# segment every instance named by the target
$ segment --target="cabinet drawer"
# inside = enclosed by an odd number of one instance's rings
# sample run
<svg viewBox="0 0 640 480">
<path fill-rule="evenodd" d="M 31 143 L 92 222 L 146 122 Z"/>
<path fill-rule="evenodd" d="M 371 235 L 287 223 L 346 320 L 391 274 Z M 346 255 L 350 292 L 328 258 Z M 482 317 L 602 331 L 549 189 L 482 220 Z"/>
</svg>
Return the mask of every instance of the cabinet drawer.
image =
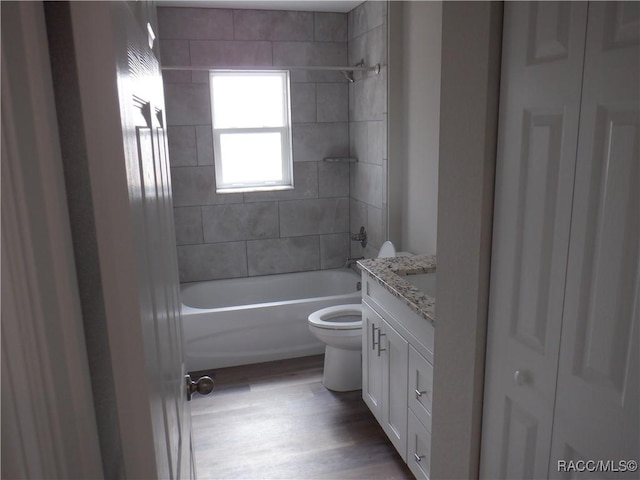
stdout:
<svg viewBox="0 0 640 480">
<path fill-rule="evenodd" d="M 433 366 L 419 353 L 410 344 L 409 349 L 409 364 L 408 387 L 408 403 L 409 407 L 426 428 L 431 431 L 433 380 Z"/>
<path fill-rule="evenodd" d="M 430 474 L 431 436 L 430 432 L 424 427 L 413 413 L 409 410 L 408 415 L 408 440 L 407 463 L 410 469 L 417 479 L 428 479 Z"/>
</svg>

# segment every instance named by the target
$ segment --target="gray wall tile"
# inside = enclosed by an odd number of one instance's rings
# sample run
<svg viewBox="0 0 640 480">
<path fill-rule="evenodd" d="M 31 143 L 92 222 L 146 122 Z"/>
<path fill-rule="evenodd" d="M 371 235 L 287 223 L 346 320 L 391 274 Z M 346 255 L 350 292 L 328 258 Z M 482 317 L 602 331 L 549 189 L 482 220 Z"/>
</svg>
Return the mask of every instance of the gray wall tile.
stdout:
<svg viewBox="0 0 640 480">
<path fill-rule="evenodd" d="M 387 27 L 386 22 L 381 25 L 349 41 L 348 49 L 349 63 L 354 64 L 364 59 L 366 65 L 371 66 L 378 64 L 383 65 L 387 65 Z M 372 75 L 370 72 L 366 75 Z"/>
<path fill-rule="evenodd" d="M 319 184 L 318 195 L 320 198 L 329 197 L 349 197 L 349 172 L 350 168 L 348 163 L 319 162 L 318 167 L 318 186 Z"/>
<path fill-rule="evenodd" d="M 333 156 L 347 156 L 349 152 L 348 135 L 347 123 L 326 123 L 324 124 L 298 124 L 292 126 L 293 153 L 295 162 L 314 161 L 322 161 L 323 158 Z"/>
<path fill-rule="evenodd" d="M 309 12 L 295 11 L 242 10 L 234 10 L 234 31 L 236 40 L 272 40 L 309 41 L 313 40 L 313 13 Z"/>
<path fill-rule="evenodd" d="M 181 246 L 177 246 L 180 282 L 188 282 L 217 279 L 242 277 L 247 276 L 247 267 L 246 246 L 245 242 L 234 242 L 230 243 L 223 243 Z"/>
<path fill-rule="evenodd" d="M 366 33 L 365 48 L 364 58 L 367 65 L 374 65 L 376 64 L 387 65 L 387 26 L 386 22 L 381 25 Z"/>
<path fill-rule="evenodd" d="M 292 83 L 343 83 L 347 84 L 347 80 L 339 71 L 307 70 L 292 70 L 290 79 Z"/>
<path fill-rule="evenodd" d="M 360 81 L 350 85 L 349 97 L 350 105 L 349 117 L 351 121 L 378 120 L 383 120 L 383 115 L 386 111 L 386 83 L 385 72 L 386 66 L 379 75 L 366 77 Z"/>
<path fill-rule="evenodd" d="M 195 127 L 196 135 L 196 141 L 197 159 L 198 165 L 214 165 L 213 150 L 213 144 L 212 125 L 200 125 Z"/>
<path fill-rule="evenodd" d="M 350 198 L 350 233 L 358 233 L 361 226 L 367 227 L 367 221 L 368 217 L 367 206 L 366 204 L 357 200 L 353 198 Z"/>
<path fill-rule="evenodd" d="M 273 65 L 289 65 L 293 66 L 308 65 L 327 66 L 338 65 L 344 65 L 347 60 L 347 45 L 343 42 L 325 42 L 321 43 L 307 42 L 273 42 Z"/>
<path fill-rule="evenodd" d="M 316 84 L 291 83 L 291 107 L 292 123 L 305 123 L 316 122 Z"/>
<path fill-rule="evenodd" d="M 215 194 L 215 174 L 213 166 L 198 166 L 196 167 L 179 167 L 171 169 L 172 187 L 173 202 L 175 206 L 188 206 L 239 203 L 243 201 L 243 193 Z"/>
<path fill-rule="evenodd" d="M 362 3 L 348 14 L 348 38 L 350 40 L 386 22 L 387 8 L 386 2 L 382 1 L 370 1 Z"/>
<path fill-rule="evenodd" d="M 211 111 L 208 86 L 197 84 L 164 84 L 167 122 L 168 126 L 175 125 L 195 125 L 211 123 Z"/>
<path fill-rule="evenodd" d="M 201 83 L 208 84 L 209 82 L 209 72 L 207 71 L 200 71 L 195 70 L 190 72 L 190 82 L 193 83 Z"/>
<path fill-rule="evenodd" d="M 383 152 L 383 144 L 386 137 L 386 130 L 384 130 L 384 121 L 372 121 L 368 123 L 368 150 L 367 161 L 374 164 L 381 165 L 386 155 L 386 151 Z"/>
<path fill-rule="evenodd" d="M 186 40 L 175 40 L 165 39 L 159 41 L 160 53 L 163 66 L 186 66 L 190 65 L 189 48 L 189 42 Z"/>
<path fill-rule="evenodd" d="M 203 243 L 203 238 L 202 217 L 200 207 L 178 207 L 174 209 L 174 220 L 176 236 L 176 241 L 177 245 L 181 245 L 198 244 Z"/>
<path fill-rule="evenodd" d="M 363 34 L 368 30 L 367 25 L 366 13 L 365 8 L 366 1 L 348 13 L 348 37 L 349 41 Z"/>
<path fill-rule="evenodd" d="M 274 274 L 301 271 L 316 270 L 320 268 L 320 253 L 319 240 L 317 236 L 310 236 L 306 237 L 284 238 L 269 240 L 256 240 L 247 242 L 248 267 L 250 276 Z"/>
<path fill-rule="evenodd" d="M 367 122 L 355 122 L 351 121 L 349 125 L 350 151 L 351 155 L 358 159 L 359 162 L 368 162 L 368 154 L 369 150 L 368 141 L 368 126 Z"/>
<path fill-rule="evenodd" d="M 364 226 L 367 230 L 368 213 L 366 204 L 350 197 L 350 233 L 358 233 L 361 227 Z M 353 241 L 350 240 L 350 253 L 351 257 L 357 257 L 364 256 L 364 249 L 359 242 Z"/>
<path fill-rule="evenodd" d="M 347 41 L 347 28 L 348 26 L 347 15 L 343 13 L 328 13 L 314 12 L 314 41 L 321 41 L 342 42 Z"/>
<path fill-rule="evenodd" d="M 163 84 L 182 83 L 191 83 L 191 72 L 187 71 L 162 71 Z"/>
<path fill-rule="evenodd" d="M 363 59 L 367 65 L 382 64 L 380 75 L 369 72 L 355 76 L 356 82 L 349 85 L 350 146 L 352 155 L 356 156 L 362 161 L 351 165 L 350 174 L 350 224 L 352 232 L 357 230 L 361 224 L 367 228 L 370 238 L 367 247 L 363 249 L 357 242 L 351 242 L 351 256 L 375 256 L 386 234 L 387 224 L 386 208 L 387 198 L 386 184 L 387 180 L 387 131 L 386 127 L 387 95 L 387 2 L 366 1 L 348 14 L 348 50 L 350 64 Z"/>
<path fill-rule="evenodd" d="M 349 120 L 349 113 L 348 84 L 319 84 L 317 87 L 317 122 L 343 122 Z"/>
<path fill-rule="evenodd" d="M 196 140 L 195 129 L 191 126 L 169 126 L 167 129 L 167 137 L 169 152 L 170 166 L 184 166 L 197 165 Z"/>
<path fill-rule="evenodd" d="M 361 60 L 365 58 L 366 52 L 366 47 L 365 43 L 366 39 L 366 34 L 357 37 L 353 39 L 348 42 L 348 60 L 350 65 L 354 65 Z"/>
<path fill-rule="evenodd" d="M 349 249 L 349 165 L 322 163 L 324 156 L 349 156 L 348 82 L 338 71 L 292 71 L 291 80 L 295 186 L 293 190 L 236 194 L 215 194 L 208 72 L 164 72 L 169 139 L 172 161 L 172 187 L 176 209 L 176 235 L 182 245 L 179 249 L 181 281 L 190 281 L 337 267 L 341 266 Z M 160 9 L 160 46 L 164 63 L 174 65 L 260 66 L 265 65 L 348 65 L 348 19 L 346 14 L 205 9 L 164 8 Z M 292 215 L 285 223 L 294 237 L 281 232 L 279 217 L 284 211 Z M 251 253 L 253 269 L 247 269 L 247 248 Z M 363 116 L 367 114 L 363 97 L 358 105 Z M 367 48 L 364 35 L 361 40 L 363 53 Z M 370 152 L 364 147 L 363 157 Z M 365 128 L 365 143 L 369 131 Z"/>
<path fill-rule="evenodd" d="M 341 234 L 320 235 L 320 255 L 321 269 L 336 268 L 344 267 L 343 266 L 349 254 L 349 243 L 350 241 L 348 233 L 339 233 Z"/>
<path fill-rule="evenodd" d="M 250 67 L 271 65 L 272 61 L 272 46 L 271 42 L 261 41 L 190 41 L 190 53 L 192 65 L 215 66 L 245 66 Z"/>
<path fill-rule="evenodd" d="M 346 232 L 348 232 L 349 222 L 349 198 L 343 198 L 317 199 L 286 201 L 280 202 L 280 234 L 284 237 Z"/>
<path fill-rule="evenodd" d="M 350 193 L 351 197 L 373 206 L 380 208 L 382 207 L 382 166 L 364 163 L 359 163 L 351 164 L 350 181 Z"/>
<path fill-rule="evenodd" d="M 367 221 L 368 243 L 374 249 L 378 250 L 386 239 L 386 235 L 383 231 L 383 209 L 370 206 L 367 207 Z"/>
<path fill-rule="evenodd" d="M 278 220 L 278 205 L 275 201 L 266 203 L 243 203 L 202 207 L 202 218 L 204 234 L 204 241 L 208 243 L 255 239 L 275 238 L 279 235 Z"/>
<path fill-rule="evenodd" d="M 214 40 L 233 39 L 233 34 L 232 11 L 223 9 L 161 7 L 157 9 L 159 32 L 159 36 L 163 39 L 210 39 Z"/>
<path fill-rule="evenodd" d="M 302 199 L 307 198 L 318 198 L 318 162 L 294 162 L 294 190 L 285 190 L 265 192 L 252 192 L 244 194 L 244 201 L 248 203 L 251 202 L 258 202 L 282 200 Z"/>
</svg>

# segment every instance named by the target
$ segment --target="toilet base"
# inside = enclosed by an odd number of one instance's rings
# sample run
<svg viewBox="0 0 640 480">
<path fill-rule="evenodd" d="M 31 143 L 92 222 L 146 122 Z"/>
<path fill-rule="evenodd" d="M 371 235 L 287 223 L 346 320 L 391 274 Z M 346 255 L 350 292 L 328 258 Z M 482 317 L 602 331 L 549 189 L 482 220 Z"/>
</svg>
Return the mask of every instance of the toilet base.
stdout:
<svg viewBox="0 0 640 480">
<path fill-rule="evenodd" d="M 362 389 L 362 359 L 361 350 L 349 350 L 334 348 L 336 347 L 326 346 L 325 353 L 323 379 L 322 383 L 328 389 L 333 391 L 344 392 Z"/>
</svg>

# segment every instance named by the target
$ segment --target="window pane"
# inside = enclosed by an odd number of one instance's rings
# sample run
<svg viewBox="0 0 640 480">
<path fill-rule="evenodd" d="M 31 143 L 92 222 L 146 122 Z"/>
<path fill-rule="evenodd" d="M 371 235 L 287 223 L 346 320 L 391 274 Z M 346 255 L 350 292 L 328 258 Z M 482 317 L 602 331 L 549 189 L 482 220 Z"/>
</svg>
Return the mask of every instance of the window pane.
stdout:
<svg viewBox="0 0 640 480">
<path fill-rule="evenodd" d="M 285 107 L 287 104 L 284 99 L 285 89 L 284 83 L 286 76 L 280 73 L 242 74 L 223 74 L 212 72 L 211 77 L 214 128 L 245 128 L 280 127 L 285 125 Z"/>
<path fill-rule="evenodd" d="M 247 184 L 248 183 L 279 182 L 283 181 L 282 154 L 282 146 L 281 135 L 278 131 L 268 133 L 229 133 L 220 135 L 220 141 L 222 172 L 222 182 L 226 185 L 237 183 Z"/>
</svg>

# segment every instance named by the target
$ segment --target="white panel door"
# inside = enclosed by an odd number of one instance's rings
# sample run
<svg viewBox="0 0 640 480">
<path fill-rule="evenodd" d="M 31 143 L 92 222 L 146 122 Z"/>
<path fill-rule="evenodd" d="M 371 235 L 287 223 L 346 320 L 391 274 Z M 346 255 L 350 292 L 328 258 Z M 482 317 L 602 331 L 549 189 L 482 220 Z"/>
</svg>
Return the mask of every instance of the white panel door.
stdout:
<svg viewBox="0 0 640 480">
<path fill-rule="evenodd" d="M 480 477 L 489 479 L 504 478 L 545 478 L 548 472 L 558 353 L 560 337 L 576 152 L 587 7 L 585 2 L 509 2 L 505 4 L 498 151 L 496 177 L 492 258 Z"/>
<path fill-rule="evenodd" d="M 640 179 L 639 134 L 640 70 L 640 4 L 636 2 L 595 2 L 589 4 L 587 38 L 573 213 L 555 411 L 550 476 L 568 478 L 558 473 L 558 460 L 640 460 L 640 400 L 638 392 L 640 378 L 639 265 Z M 582 478 L 638 478 L 638 473 L 595 472 L 578 475 Z"/>
<path fill-rule="evenodd" d="M 116 384 L 120 433 L 126 478 L 192 478 L 191 422 L 185 388 L 178 276 L 165 126 L 163 90 L 159 64 L 150 47 L 148 33 L 136 19 L 125 2 L 70 2 L 87 144 L 98 247 L 100 251 L 100 271 L 106 306 L 113 373 Z"/>
</svg>

